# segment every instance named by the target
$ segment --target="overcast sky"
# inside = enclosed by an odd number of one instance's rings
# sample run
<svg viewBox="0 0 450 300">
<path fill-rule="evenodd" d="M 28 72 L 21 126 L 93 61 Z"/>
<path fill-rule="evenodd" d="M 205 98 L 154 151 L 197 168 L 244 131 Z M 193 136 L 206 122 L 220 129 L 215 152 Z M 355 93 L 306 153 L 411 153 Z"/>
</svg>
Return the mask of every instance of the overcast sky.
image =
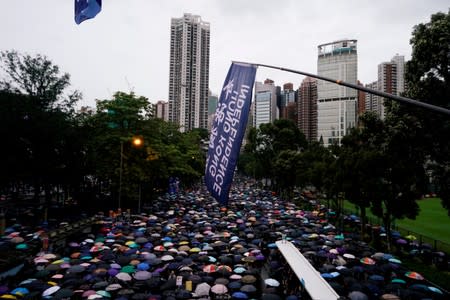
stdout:
<svg viewBox="0 0 450 300">
<path fill-rule="evenodd" d="M 74 0 L 0 0 L 0 50 L 15 50 L 33 55 L 39 53 L 45 55 L 71 76 L 72 89 L 79 89 L 85 97 L 79 105 L 95 106 L 95 99 L 110 99 L 114 91 L 133 91 L 138 95 L 146 96 L 151 102 L 168 99 L 170 22 L 172 17 L 181 17 L 185 13 L 200 15 L 203 21 L 210 22 L 211 30 L 210 61 L 210 88 L 215 95 L 219 93 L 232 60 L 254 62 L 275 65 L 317 74 L 317 45 L 345 38 L 358 39 L 358 77 L 364 84 L 377 79 L 377 64 L 388 61 L 397 53 L 409 59 L 412 53 L 409 42 L 414 25 L 428 22 L 432 13 L 449 10 L 449 0 L 342 0 L 336 1 L 304 0 L 103 0 L 102 10 L 95 18 L 76 25 L 74 21 Z M 302 80 L 302 76 L 260 67 L 257 72 L 258 82 L 270 77 L 278 86 L 291 81 L 296 89 Z"/>
</svg>

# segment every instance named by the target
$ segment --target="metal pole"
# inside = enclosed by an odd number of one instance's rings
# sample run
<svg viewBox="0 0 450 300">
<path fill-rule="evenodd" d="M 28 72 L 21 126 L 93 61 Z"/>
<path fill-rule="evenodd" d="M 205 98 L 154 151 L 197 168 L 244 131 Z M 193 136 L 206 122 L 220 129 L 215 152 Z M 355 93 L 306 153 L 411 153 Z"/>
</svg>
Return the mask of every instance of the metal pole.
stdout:
<svg viewBox="0 0 450 300">
<path fill-rule="evenodd" d="M 404 97 L 390 94 L 354 84 L 345 82 L 340 80 L 333 79 L 310 73 L 299 71 L 286 68 L 269 65 L 264 64 L 243 62 L 233 61 L 233 63 L 239 63 L 243 64 L 252 65 L 276 69 L 289 72 L 303 75 L 334 83 L 340 85 L 363 91 L 372 94 L 391 99 L 403 103 L 417 106 L 450 116 L 450 110 L 442 107 L 437 106 L 423 102 L 409 98 Z"/>
<path fill-rule="evenodd" d="M 138 212 L 140 215 L 141 211 L 141 183 L 139 183 L 138 198 Z"/>
<path fill-rule="evenodd" d="M 122 186 L 122 182 L 123 164 L 123 141 L 121 141 L 120 144 L 120 162 L 119 179 L 119 184 L 118 201 L 118 207 L 120 210 L 121 206 L 121 200 Z"/>
</svg>

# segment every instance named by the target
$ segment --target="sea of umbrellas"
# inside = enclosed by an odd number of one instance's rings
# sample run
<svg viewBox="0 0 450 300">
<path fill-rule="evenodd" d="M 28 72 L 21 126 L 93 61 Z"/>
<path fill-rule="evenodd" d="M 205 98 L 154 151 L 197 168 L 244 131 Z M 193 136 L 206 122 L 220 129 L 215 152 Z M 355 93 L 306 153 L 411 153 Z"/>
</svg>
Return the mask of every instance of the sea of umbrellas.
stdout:
<svg viewBox="0 0 450 300">
<path fill-rule="evenodd" d="M 64 247 L 30 254 L 22 269 L 13 276 L 1 278 L 0 287 L 0 299 L 266 299 L 308 299 L 309 296 L 278 250 L 275 242 L 284 238 L 294 244 L 343 299 L 361 300 L 368 299 L 448 299 L 444 291 L 434 286 L 418 273 L 404 268 L 400 259 L 389 253 L 377 252 L 349 232 L 340 232 L 327 219 L 327 208 L 317 205 L 308 210 L 301 209 L 292 203 L 280 199 L 270 192 L 241 184 L 232 189 L 228 209 L 222 208 L 202 189 L 159 197 L 151 212 L 137 215 L 120 215 L 98 214 L 99 221 L 92 233 L 70 237 Z M 19 251 L 29 251 L 24 243 L 20 243 L 21 232 L 17 228 L 8 230 L 2 241 L 8 241 Z"/>
</svg>

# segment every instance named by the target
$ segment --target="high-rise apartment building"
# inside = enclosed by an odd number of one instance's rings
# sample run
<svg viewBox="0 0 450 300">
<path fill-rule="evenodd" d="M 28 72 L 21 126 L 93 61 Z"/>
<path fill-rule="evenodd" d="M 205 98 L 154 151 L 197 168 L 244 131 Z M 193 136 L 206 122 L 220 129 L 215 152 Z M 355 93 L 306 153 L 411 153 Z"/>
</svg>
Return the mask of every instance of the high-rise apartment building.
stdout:
<svg viewBox="0 0 450 300">
<path fill-rule="evenodd" d="M 169 111 L 169 105 L 167 101 L 162 101 L 160 100 L 154 105 L 155 109 L 155 117 L 158 118 L 165 120 L 163 121 L 168 121 Z"/>
<path fill-rule="evenodd" d="M 376 95 L 369 93 L 365 93 L 365 111 L 368 112 L 370 111 L 375 113 L 380 116 L 381 112 L 380 102 L 379 99 L 380 97 Z M 365 87 L 375 90 L 378 90 L 378 80 L 373 82 L 365 85 Z"/>
<path fill-rule="evenodd" d="M 210 91 L 208 98 L 208 130 L 210 130 L 214 121 L 215 112 L 218 104 L 218 96 L 216 95 L 212 95 Z"/>
<path fill-rule="evenodd" d="M 278 100 L 280 92 L 280 88 L 275 86 L 274 82 L 270 79 L 266 79 L 264 83 L 259 82 L 255 82 L 255 93 L 253 107 L 253 126 L 258 128 L 261 124 L 266 123 L 271 123 L 279 117 Z"/>
<path fill-rule="evenodd" d="M 318 99 L 318 128 L 317 137 L 319 141 L 322 141 L 324 146 L 328 146 L 332 144 L 340 144 L 341 140 L 356 124 L 357 102 L 358 95 L 356 90 L 332 83 L 319 80 L 317 85 Z M 357 84 L 357 40 L 341 40 L 318 46 L 318 75 L 355 84 Z"/>
<path fill-rule="evenodd" d="M 404 74 L 404 63 L 405 65 L 404 56 L 395 55 L 390 62 L 384 62 L 378 65 L 378 90 L 384 92 L 395 95 L 399 95 L 404 92 L 405 87 Z M 385 98 L 381 97 L 378 97 L 378 108 L 378 114 L 381 119 L 384 119 L 385 115 L 385 106 L 384 104 Z"/>
<path fill-rule="evenodd" d="M 210 24 L 201 20 L 200 16 L 185 13 L 182 18 L 172 18 L 171 22 L 170 63 L 169 88 L 169 121 L 173 122 L 179 125 L 181 131 L 187 131 L 196 128 L 207 128 L 208 118 L 209 65 L 210 35 Z"/>
<path fill-rule="evenodd" d="M 298 92 L 298 110 L 297 121 L 298 127 L 304 134 L 308 141 L 317 141 L 317 80 L 310 77 L 306 77 L 302 82 Z"/>
</svg>

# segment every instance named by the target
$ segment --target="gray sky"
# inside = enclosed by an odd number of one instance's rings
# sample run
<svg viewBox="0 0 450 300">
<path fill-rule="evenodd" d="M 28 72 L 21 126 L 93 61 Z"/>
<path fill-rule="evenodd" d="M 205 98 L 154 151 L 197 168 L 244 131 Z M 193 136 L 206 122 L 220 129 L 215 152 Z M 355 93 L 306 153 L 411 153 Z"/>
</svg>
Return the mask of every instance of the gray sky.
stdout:
<svg viewBox="0 0 450 300">
<path fill-rule="evenodd" d="M 95 18 L 76 25 L 74 21 L 74 0 L 0 0 L 0 51 L 13 49 L 33 55 L 37 53 L 44 54 L 63 70 L 71 75 L 72 88 L 80 90 L 85 98 L 78 104 L 95 106 L 95 99 L 109 99 L 116 90 L 129 92 L 131 87 L 137 95 L 145 96 L 152 102 L 168 99 L 170 21 L 172 17 L 181 17 L 185 12 L 200 15 L 203 21 L 210 22 L 211 30 L 210 65 L 210 88 L 215 95 L 219 93 L 232 60 L 255 62 L 280 66 L 311 73 L 317 73 L 317 45 L 345 38 L 358 39 L 358 78 L 365 84 L 377 78 L 377 64 L 388 61 L 397 53 L 409 60 L 411 53 L 409 42 L 414 25 L 429 21 L 431 14 L 441 11 L 447 12 L 449 8 L 448 0 L 344 0 L 334 1 L 312 0 L 103 0 L 102 11 Z M 271 77 L 278 86 L 291 81 L 297 89 L 304 76 L 259 67 L 257 74 L 258 82 Z"/>
</svg>

